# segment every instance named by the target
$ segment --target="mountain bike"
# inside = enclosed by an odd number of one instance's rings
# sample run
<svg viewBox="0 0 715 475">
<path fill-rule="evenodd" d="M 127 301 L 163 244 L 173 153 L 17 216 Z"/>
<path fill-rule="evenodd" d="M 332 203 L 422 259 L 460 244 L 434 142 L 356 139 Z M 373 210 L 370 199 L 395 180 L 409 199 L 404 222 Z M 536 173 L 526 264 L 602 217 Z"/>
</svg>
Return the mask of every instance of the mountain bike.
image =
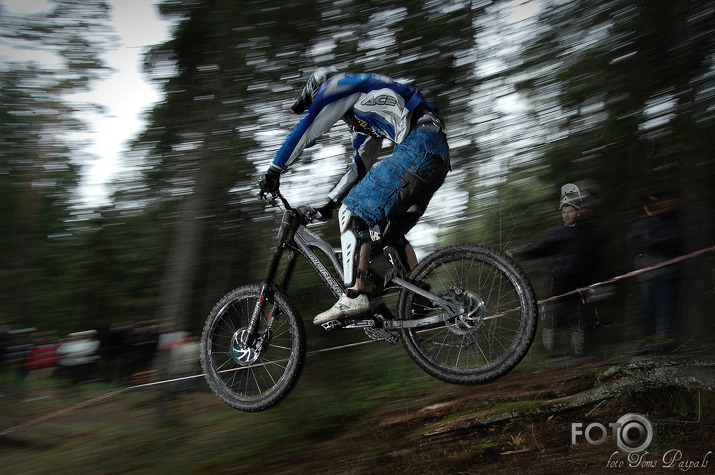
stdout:
<svg viewBox="0 0 715 475">
<path fill-rule="evenodd" d="M 369 296 L 372 306 L 369 314 L 333 321 L 323 326 L 326 331 L 361 330 L 370 338 L 396 344 L 400 338 L 407 353 L 417 365 L 430 375 L 445 382 L 465 385 L 489 382 L 507 373 L 521 361 L 533 343 L 537 322 L 537 305 L 533 289 L 527 277 L 514 261 L 494 249 L 474 244 L 453 245 L 433 252 L 410 270 L 395 245 L 385 239 L 385 233 L 372 232 L 372 254 L 367 277 L 370 284 Z M 202 333 L 200 358 L 206 381 L 217 397 L 232 408 L 244 411 L 259 411 L 269 408 L 285 397 L 296 383 L 306 358 L 306 341 L 303 321 L 287 291 L 298 257 L 302 255 L 336 298 L 344 293 L 341 251 L 307 228 L 312 220 L 310 207 L 292 207 L 278 191 L 268 201 L 283 210 L 275 248 L 265 280 L 259 284 L 242 286 L 226 294 L 210 312 Z M 381 254 L 387 259 L 386 271 L 373 270 Z"/>
</svg>

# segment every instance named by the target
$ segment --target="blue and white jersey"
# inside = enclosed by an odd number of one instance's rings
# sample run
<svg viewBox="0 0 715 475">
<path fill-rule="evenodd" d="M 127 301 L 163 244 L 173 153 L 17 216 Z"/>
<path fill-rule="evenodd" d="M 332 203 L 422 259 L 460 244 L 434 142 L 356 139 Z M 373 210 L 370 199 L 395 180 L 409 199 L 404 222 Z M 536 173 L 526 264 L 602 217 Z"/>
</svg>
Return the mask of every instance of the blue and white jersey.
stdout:
<svg viewBox="0 0 715 475">
<path fill-rule="evenodd" d="M 386 77 L 372 74 L 339 74 L 332 77 L 321 87 L 311 105 L 291 132 L 273 159 L 273 165 L 283 170 L 290 166 L 304 149 L 312 145 L 340 119 L 344 119 L 350 128 L 354 151 L 352 163 L 349 169 L 328 196 L 335 201 L 342 199 L 376 162 L 383 138 L 398 144 L 408 135 L 413 111 L 421 105 L 430 110 L 436 109 L 420 92 L 409 86 L 395 82 Z"/>
</svg>

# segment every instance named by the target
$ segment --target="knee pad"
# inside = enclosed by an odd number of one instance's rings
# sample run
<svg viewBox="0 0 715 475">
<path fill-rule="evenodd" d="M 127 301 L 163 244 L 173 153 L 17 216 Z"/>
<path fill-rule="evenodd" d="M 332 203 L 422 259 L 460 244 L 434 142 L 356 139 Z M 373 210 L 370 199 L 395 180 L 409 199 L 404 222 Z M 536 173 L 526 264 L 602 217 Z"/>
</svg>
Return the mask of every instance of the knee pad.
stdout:
<svg viewBox="0 0 715 475">
<path fill-rule="evenodd" d="M 343 204 L 339 210 L 338 217 L 343 260 L 343 271 L 344 283 L 346 287 L 354 286 L 357 275 L 357 266 L 359 255 L 359 251 L 363 243 L 370 241 L 368 225 L 361 219 L 356 216 Z"/>
</svg>

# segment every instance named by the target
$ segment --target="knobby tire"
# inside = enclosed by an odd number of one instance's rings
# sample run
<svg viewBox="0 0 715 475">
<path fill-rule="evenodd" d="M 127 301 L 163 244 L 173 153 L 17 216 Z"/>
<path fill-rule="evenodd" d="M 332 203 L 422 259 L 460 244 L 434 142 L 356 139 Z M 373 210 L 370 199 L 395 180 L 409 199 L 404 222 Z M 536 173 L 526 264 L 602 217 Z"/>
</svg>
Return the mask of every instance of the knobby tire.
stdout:
<svg viewBox="0 0 715 475">
<path fill-rule="evenodd" d="M 410 280 L 447 299 L 463 299 L 465 307 L 475 309 L 470 318 L 448 321 L 446 312 L 406 289 L 401 290 L 398 311 L 401 320 L 441 314 L 446 320 L 430 329 L 402 329 L 401 334 L 404 347 L 411 358 L 428 374 L 445 382 L 457 384 L 480 384 L 496 379 L 516 367 L 528 351 L 534 339 L 537 323 L 537 303 L 532 286 L 522 270 L 509 258 L 490 248 L 471 244 L 464 244 L 448 247 L 434 252 L 417 265 L 410 275 Z M 453 296 L 462 292 L 460 297 Z M 488 317 L 480 321 L 479 317 Z"/>
<path fill-rule="evenodd" d="M 299 314 L 285 294 L 275 291 L 271 300 L 265 303 L 260 320 L 258 334 L 263 336 L 270 315 L 274 320 L 273 329 L 270 337 L 258 354 L 237 343 L 236 335 L 242 336 L 242 330 L 246 329 L 260 292 L 260 285 L 250 285 L 233 290 L 219 301 L 209 315 L 202 333 L 200 361 L 207 383 L 216 396 L 226 404 L 235 409 L 251 412 L 264 410 L 274 405 L 287 395 L 299 377 L 305 358 L 305 331 Z M 244 355 L 244 360 L 237 356 Z"/>
</svg>

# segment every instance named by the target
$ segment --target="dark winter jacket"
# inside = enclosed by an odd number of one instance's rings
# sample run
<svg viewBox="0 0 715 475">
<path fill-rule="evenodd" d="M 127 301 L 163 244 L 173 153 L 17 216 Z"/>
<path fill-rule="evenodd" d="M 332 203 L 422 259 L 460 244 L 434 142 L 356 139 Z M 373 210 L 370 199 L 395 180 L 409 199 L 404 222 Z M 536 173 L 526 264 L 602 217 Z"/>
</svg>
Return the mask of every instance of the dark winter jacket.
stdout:
<svg viewBox="0 0 715 475">
<path fill-rule="evenodd" d="M 523 247 L 516 252 L 517 257 L 530 258 L 549 258 L 548 269 L 552 284 L 552 293 L 558 294 L 590 285 L 597 282 L 601 277 L 602 259 L 601 252 L 604 242 L 603 235 L 595 227 L 585 223 L 580 223 L 573 226 L 562 225 L 550 230 L 540 242 Z"/>
</svg>

